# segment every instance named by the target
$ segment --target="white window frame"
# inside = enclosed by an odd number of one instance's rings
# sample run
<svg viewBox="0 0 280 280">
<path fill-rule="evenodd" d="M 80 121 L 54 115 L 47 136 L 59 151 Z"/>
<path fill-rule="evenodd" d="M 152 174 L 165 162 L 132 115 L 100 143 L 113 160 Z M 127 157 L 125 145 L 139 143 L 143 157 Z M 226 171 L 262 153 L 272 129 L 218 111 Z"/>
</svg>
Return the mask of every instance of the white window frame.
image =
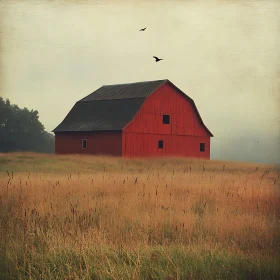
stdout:
<svg viewBox="0 0 280 280">
<path fill-rule="evenodd" d="M 87 139 L 82 139 L 82 149 L 88 149 L 87 148 Z M 83 143 L 84 145 L 84 140 L 85 142 L 85 148 L 84 147 Z"/>
</svg>

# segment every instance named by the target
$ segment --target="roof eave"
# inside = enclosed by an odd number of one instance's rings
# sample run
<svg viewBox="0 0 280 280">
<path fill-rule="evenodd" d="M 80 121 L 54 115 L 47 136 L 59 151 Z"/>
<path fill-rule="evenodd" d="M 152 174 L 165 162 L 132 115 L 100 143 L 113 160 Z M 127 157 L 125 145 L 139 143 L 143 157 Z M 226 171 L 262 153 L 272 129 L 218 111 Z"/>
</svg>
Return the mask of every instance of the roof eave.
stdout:
<svg viewBox="0 0 280 280">
<path fill-rule="evenodd" d="M 121 129 L 116 129 L 112 130 L 108 129 L 105 129 L 101 130 L 64 130 L 54 131 L 54 130 L 51 132 L 58 133 L 81 133 L 96 132 L 119 132 L 123 130 Z"/>
</svg>

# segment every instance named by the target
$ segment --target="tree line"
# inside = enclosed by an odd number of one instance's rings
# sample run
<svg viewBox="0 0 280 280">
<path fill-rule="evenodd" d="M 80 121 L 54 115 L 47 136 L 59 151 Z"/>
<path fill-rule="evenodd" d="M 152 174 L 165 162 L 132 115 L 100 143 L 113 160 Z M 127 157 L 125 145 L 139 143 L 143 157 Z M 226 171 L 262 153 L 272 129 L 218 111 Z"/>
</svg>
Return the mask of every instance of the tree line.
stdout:
<svg viewBox="0 0 280 280">
<path fill-rule="evenodd" d="M 22 109 L 16 105 L 11 103 L 9 99 L 4 100 L 1 96 L 0 98 L 0 152 L 30 151 L 34 152 L 53 153 L 54 151 L 54 136 L 46 131 L 44 126 L 39 120 L 39 114 L 37 110 L 29 110 L 25 107 Z"/>
</svg>

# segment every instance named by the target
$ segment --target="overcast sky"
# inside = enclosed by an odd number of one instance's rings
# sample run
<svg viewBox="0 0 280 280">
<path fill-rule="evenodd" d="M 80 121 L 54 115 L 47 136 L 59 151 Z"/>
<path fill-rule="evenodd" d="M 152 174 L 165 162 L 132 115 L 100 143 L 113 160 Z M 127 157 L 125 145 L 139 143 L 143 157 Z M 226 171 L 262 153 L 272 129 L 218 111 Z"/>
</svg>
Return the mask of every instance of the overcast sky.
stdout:
<svg viewBox="0 0 280 280">
<path fill-rule="evenodd" d="M 77 101 L 103 85 L 118 83 L 135 82 L 160 79 L 168 79 L 193 99 L 206 125 L 214 135 L 211 141 L 211 159 L 280 163 L 280 0 L 257 0 L 253 1 L 239 0 L 223 0 L 118 1 L 84 0 L 69 1 L 25 0 L 27 1 L 3 0 L 0 3 L 0 35 L 1 41 L 0 64 L 0 95 L 21 107 L 38 110 L 41 121 L 49 132 L 59 124 Z M 152 55 L 164 58 L 161 62 L 155 64 Z M 147 27 L 146 32 L 138 32 L 142 27 Z"/>
</svg>

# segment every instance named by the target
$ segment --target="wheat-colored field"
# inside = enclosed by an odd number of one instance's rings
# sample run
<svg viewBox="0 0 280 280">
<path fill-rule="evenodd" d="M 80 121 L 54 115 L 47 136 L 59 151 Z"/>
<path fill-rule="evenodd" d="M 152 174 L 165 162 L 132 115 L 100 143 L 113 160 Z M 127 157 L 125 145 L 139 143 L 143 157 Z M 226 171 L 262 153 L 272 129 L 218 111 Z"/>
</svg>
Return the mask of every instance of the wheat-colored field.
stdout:
<svg viewBox="0 0 280 280">
<path fill-rule="evenodd" d="M 170 158 L 154 159 L 127 159 L 72 155 L 66 156 L 44 155 L 29 153 L 0 154 L 0 274 L 7 279 L 278 279 L 280 258 L 280 166 L 243 163 Z"/>
</svg>

